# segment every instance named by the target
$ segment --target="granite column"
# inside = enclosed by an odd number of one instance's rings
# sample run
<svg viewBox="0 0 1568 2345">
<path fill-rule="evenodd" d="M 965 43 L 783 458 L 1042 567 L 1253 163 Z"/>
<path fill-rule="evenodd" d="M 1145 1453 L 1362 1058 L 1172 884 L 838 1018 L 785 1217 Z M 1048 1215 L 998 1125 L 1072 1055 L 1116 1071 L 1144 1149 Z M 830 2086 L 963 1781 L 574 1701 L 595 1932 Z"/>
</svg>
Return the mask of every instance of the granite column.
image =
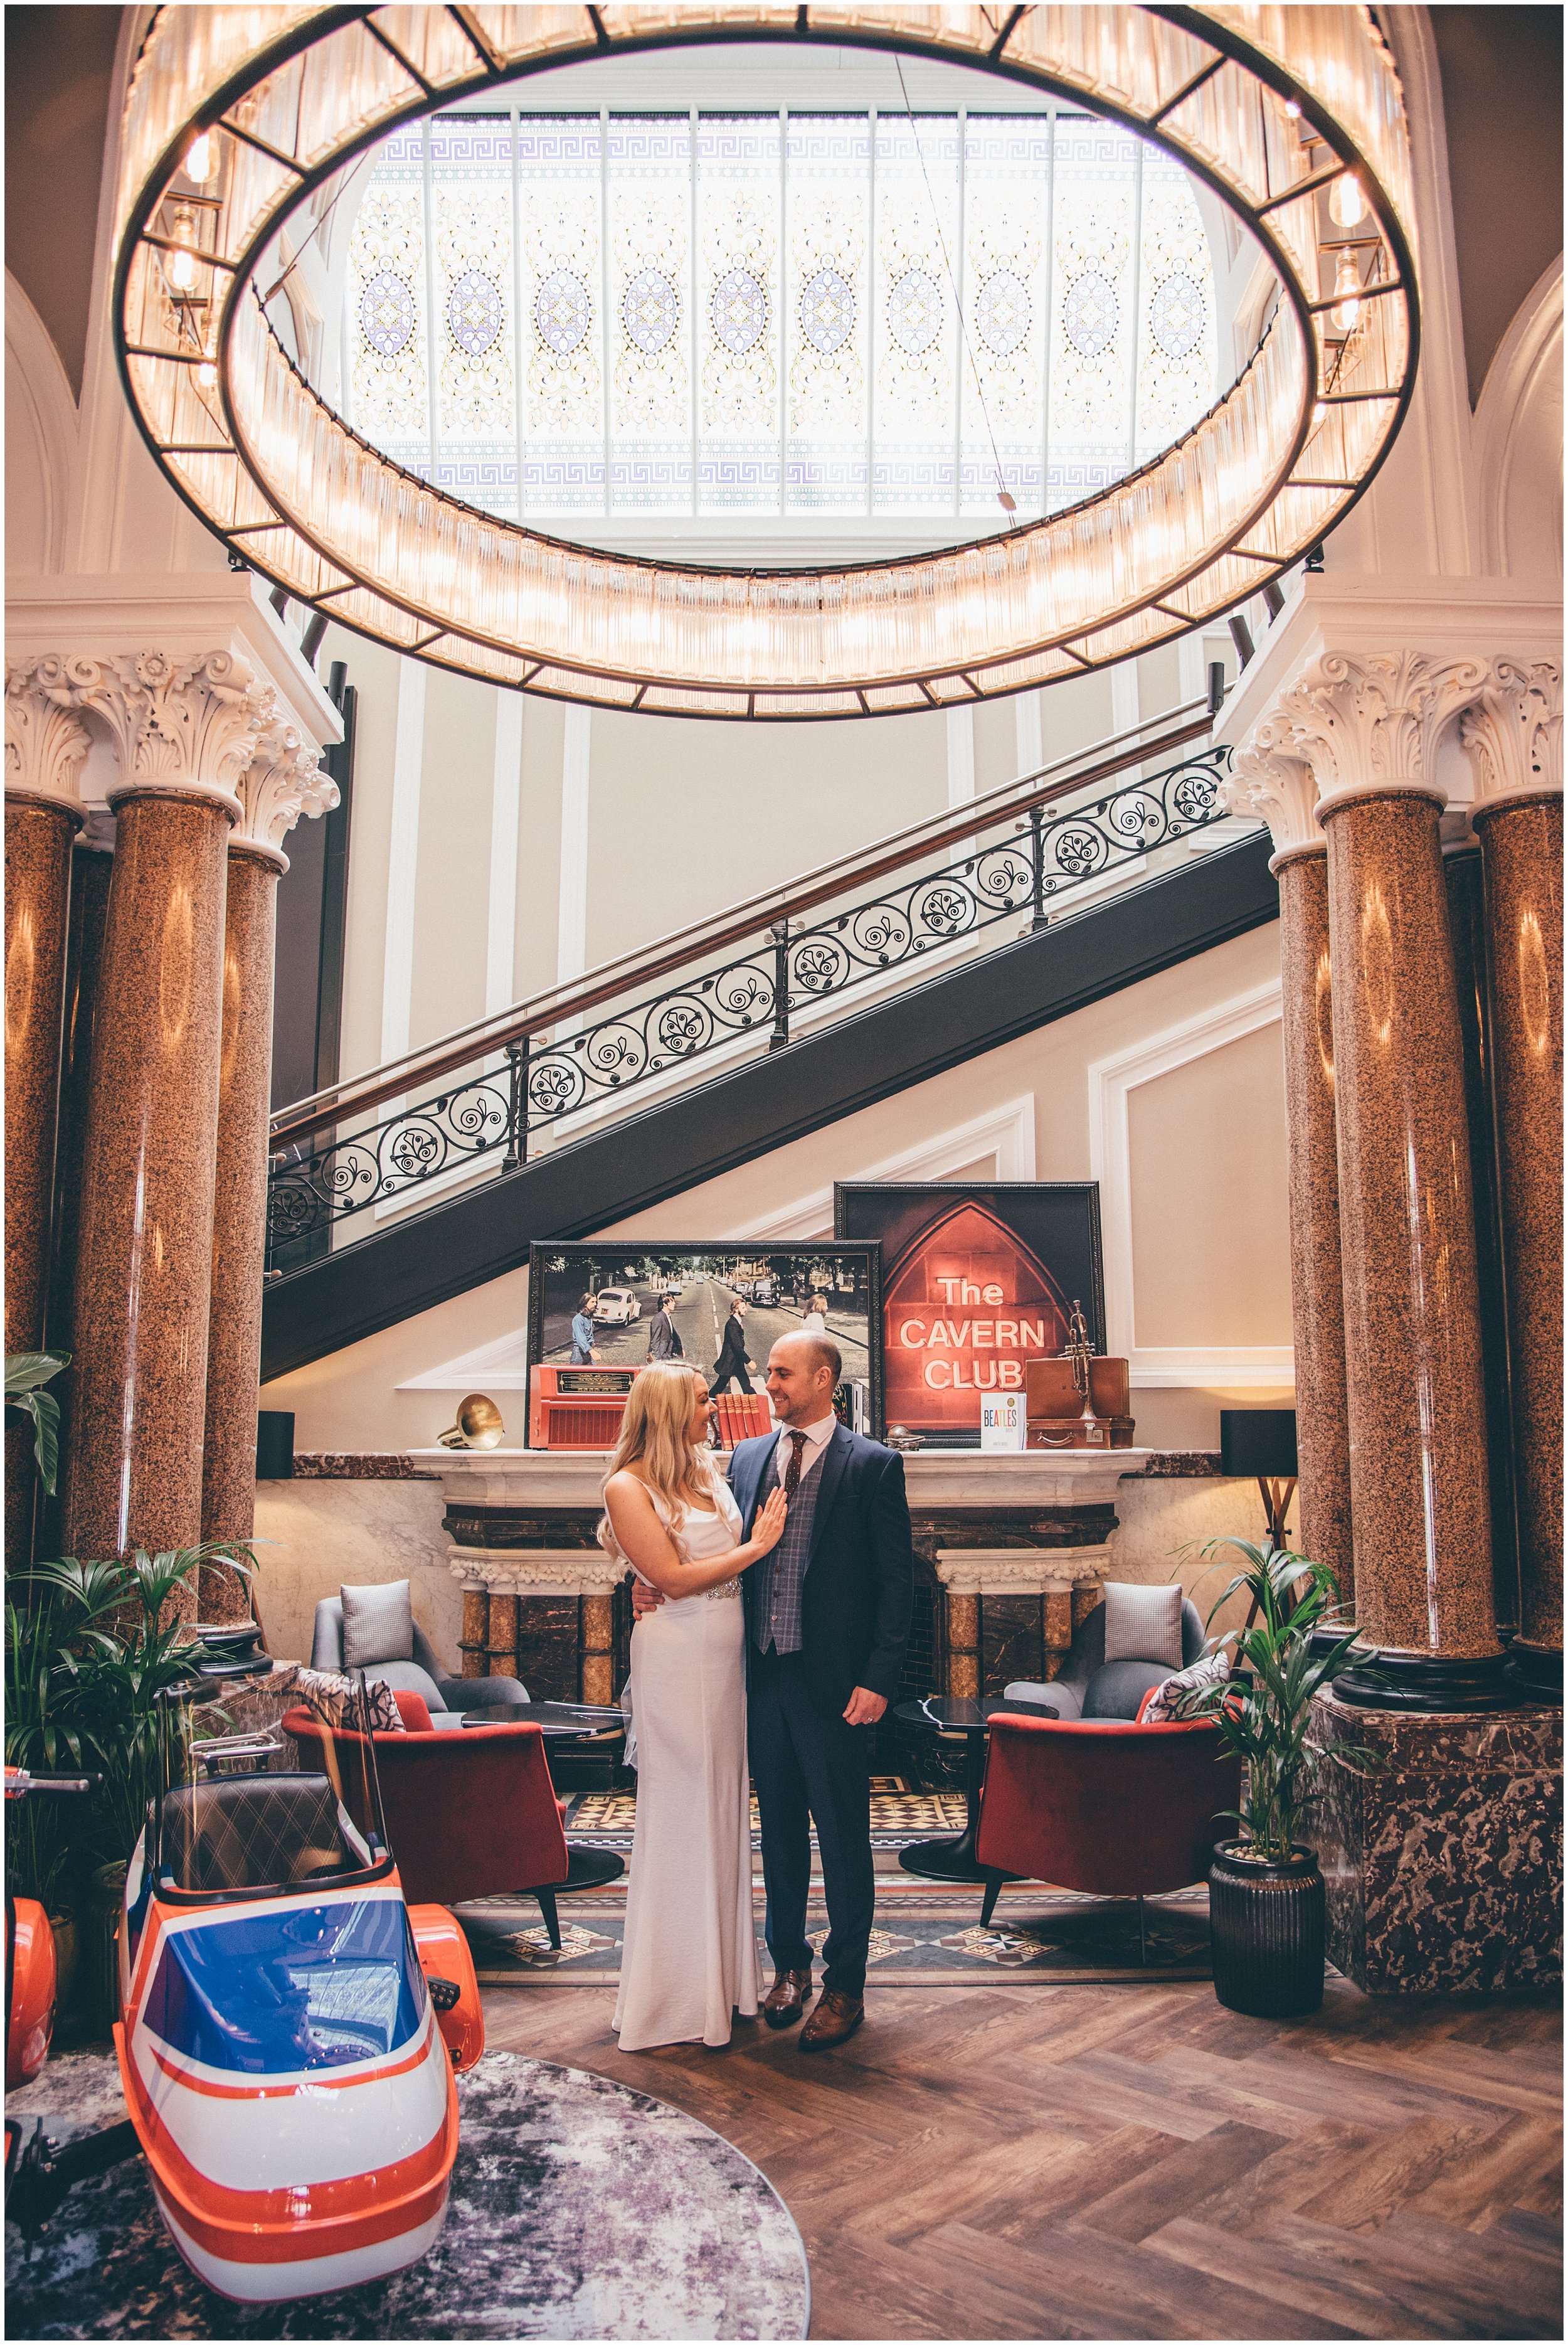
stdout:
<svg viewBox="0 0 1568 2345">
<path fill-rule="evenodd" d="M 45 1342 L 73 839 L 83 819 L 77 783 L 90 744 L 79 717 L 53 702 L 31 662 L 8 669 L 6 684 L 5 1072 L 5 1349 L 8 1354 L 38 1352 Z M 14 1566 L 30 1561 L 36 1482 L 30 1429 L 21 1425 L 5 1432 L 5 1550 Z"/>
<path fill-rule="evenodd" d="M 183 659 L 155 653 L 58 662 L 62 690 L 108 725 L 119 751 L 116 849 L 93 1032 L 74 1309 L 80 1353 L 72 1423 L 66 1534 L 71 1551 L 86 1558 L 191 1547 L 200 1538 L 202 1459 L 222 1011 L 223 943 L 228 829 L 243 812 L 235 787 L 249 764 L 268 712 L 243 659 L 217 651 Z M 178 1609 L 196 1612 L 194 1586 Z"/>
<path fill-rule="evenodd" d="M 56 1142 L 49 1299 L 46 1317 L 46 1342 L 51 1349 L 71 1355 L 71 1365 L 50 1384 L 61 1407 L 61 1471 L 54 1497 L 46 1501 L 35 1528 L 35 1551 L 57 1557 L 69 1551 L 65 1530 L 77 1361 L 82 1346 L 75 1324 L 75 1282 L 82 1202 L 80 1174 L 86 1151 L 94 1008 L 97 1001 L 113 859 L 114 819 L 105 810 L 91 809 L 73 852 Z"/>
<path fill-rule="evenodd" d="M 1561 1700 L 1563 1690 L 1562 1518 L 1563 1370 L 1563 1020 L 1561 668 L 1553 662 L 1529 666 L 1497 659 L 1464 719 L 1463 733 L 1475 766 L 1478 797 L 1472 818 L 1482 847 L 1492 1051 L 1492 1086 L 1509 1328 L 1514 1471 L 1520 1555 L 1521 1627 L 1509 1650 L 1512 1670 L 1527 1690 Z"/>
<path fill-rule="evenodd" d="M 1239 756 L 1225 796 L 1233 811 L 1259 816 L 1268 822 L 1277 851 L 1270 863 L 1280 889 L 1283 1057 L 1289 1133 L 1288 1167 L 1299 1477 L 1299 1535 L 1302 1552 L 1332 1569 L 1345 1609 L 1354 1608 L 1355 1588 L 1332 1030 L 1327 841 L 1315 821 L 1315 784 L 1310 768 L 1298 758 L 1272 751 L 1270 727 L 1263 726 L 1255 750 Z"/>
<path fill-rule="evenodd" d="M 338 803 L 337 787 L 319 767 L 317 752 L 292 728 L 277 725 L 264 736 L 239 786 L 245 810 L 242 824 L 229 836 L 222 993 L 222 1040 L 217 1102 L 216 1198 L 213 1222 L 200 1535 L 206 1542 L 246 1543 L 254 1532 L 257 1432 L 266 1231 L 277 888 L 288 862 L 278 843 L 301 812 L 321 814 Z M 242 1576 L 217 1561 L 202 1565 L 199 1617 L 209 1624 L 248 1619 L 252 1607 Z"/>
<path fill-rule="evenodd" d="M 1475 689 L 1477 665 L 1401 654 L 1320 658 L 1283 699 L 1297 753 L 1310 763 L 1319 788 L 1318 818 L 1326 829 L 1351 1494 L 1356 1541 L 1358 1620 L 1379 1656 L 1379 1674 L 1340 1680 L 1340 1696 L 1377 1705 L 1445 1711 L 1502 1706 L 1511 1701 L 1494 1626 L 1484 1404 L 1462 1047 L 1438 831 L 1444 793 L 1433 779 L 1437 738 Z"/>
</svg>

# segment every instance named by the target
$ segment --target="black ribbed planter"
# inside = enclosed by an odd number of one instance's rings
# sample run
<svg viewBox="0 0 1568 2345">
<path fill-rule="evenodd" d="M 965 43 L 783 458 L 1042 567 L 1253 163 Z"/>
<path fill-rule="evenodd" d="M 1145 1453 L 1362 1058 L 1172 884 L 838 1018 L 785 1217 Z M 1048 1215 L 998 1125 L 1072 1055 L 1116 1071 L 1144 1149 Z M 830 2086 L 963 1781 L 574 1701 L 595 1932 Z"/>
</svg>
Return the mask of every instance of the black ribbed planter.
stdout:
<svg viewBox="0 0 1568 2345">
<path fill-rule="evenodd" d="M 1315 1853 L 1300 1850 L 1288 1863 L 1265 1863 L 1241 1857 L 1242 1842 L 1218 1844 L 1209 1877 L 1213 1981 L 1219 2004 L 1243 2015 L 1270 2018 L 1295 2017 L 1319 2010 L 1323 1997 L 1325 1960 L 1325 1893 Z"/>
</svg>

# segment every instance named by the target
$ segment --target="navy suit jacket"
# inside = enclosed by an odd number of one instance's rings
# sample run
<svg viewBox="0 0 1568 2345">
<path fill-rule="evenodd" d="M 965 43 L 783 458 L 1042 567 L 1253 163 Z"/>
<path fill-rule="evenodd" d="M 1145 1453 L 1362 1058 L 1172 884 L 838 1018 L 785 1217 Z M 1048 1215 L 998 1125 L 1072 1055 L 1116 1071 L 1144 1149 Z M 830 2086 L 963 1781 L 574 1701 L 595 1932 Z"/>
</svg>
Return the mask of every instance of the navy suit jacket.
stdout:
<svg viewBox="0 0 1568 2345">
<path fill-rule="evenodd" d="M 856 1685 L 892 1700 L 896 1696 L 910 1625 L 913 1590 L 913 1549 L 901 1456 L 837 1425 L 819 1467 L 811 1543 L 802 1590 L 802 1647 L 808 1680 L 818 1701 L 841 1713 Z M 776 1433 L 737 1443 L 732 1457 L 731 1487 L 743 1515 L 743 1537 L 749 1537 Z M 753 1574 L 744 1576 L 750 1654 Z"/>
</svg>

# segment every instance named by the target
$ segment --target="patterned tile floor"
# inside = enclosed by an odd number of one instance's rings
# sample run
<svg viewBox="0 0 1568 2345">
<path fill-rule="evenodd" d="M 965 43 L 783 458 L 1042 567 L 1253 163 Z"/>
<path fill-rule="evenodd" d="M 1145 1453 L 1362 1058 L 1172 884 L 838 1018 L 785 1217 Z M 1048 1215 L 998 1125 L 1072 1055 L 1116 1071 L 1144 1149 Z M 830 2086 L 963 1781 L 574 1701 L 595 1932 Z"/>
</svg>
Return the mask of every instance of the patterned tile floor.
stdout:
<svg viewBox="0 0 1568 2345">
<path fill-rule="evenodd" d="M 1141 1959 L 1137 1907 L 1131 1901 L 1104 1901 L 1027 1883 L 1005 1891 L 988 1929 L 979 1927 L 980 1890 L 971 1885 L 935 1883 L 905 1876 L 878 1879 L 878 1910 L 869 1956 L 877 1985 L 972 1985 L 1000 1972 L 1016 1983 L 1065 1984 L 1203 1979 L 1209 1975 L 1208 1893 L 1203 1887 L 1146 1902 L 1147 1964 Z M 534 1901 L 527 1896 L 486 1899 L 459 1909 L 483 1985 L 614 1985 L 624 1924 L 625 1881 L 561 1903 L 561 1951 L 551 1949 Z M 820 1952 L 828 1930 L 820 1885 L 814 1884 L 808 1914 L 808 1938 Z M 762 1936 L 764 1903 L 760 1877 L 754 1885 L 759 1954 L 764 1979 L 772 1974 Z"/>
<path fill-rule="evenodd" d="M 919 1840 L 962 1832 L 966 1819 L 966 1802 L 959 1792 L 915 1791 L 899 1776 L 872 1777 L 871 1823 L 874 1848 L 894 1850 Z M 568 1804 L 567 1830 L 605 1849 L 630 1851 L 634 1830 L 635 1795 L 631 1792 L 582 1793 Z M 757 1805 L 754 1795 L 751 1811 L 754 1846 L 760 1845 Z"/>
</svg>

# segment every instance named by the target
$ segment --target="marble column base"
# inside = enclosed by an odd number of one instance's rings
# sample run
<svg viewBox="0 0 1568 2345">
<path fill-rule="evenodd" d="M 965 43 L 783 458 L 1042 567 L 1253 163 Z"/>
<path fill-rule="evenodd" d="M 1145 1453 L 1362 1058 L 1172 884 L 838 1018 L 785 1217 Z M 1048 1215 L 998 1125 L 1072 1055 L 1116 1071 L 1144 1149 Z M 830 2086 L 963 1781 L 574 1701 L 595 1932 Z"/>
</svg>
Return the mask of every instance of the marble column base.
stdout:
<svg viewBox="0 0 1568 2345">
<path fill-rule="evenodd" d="M 1562 1980 L 1562 1713 L 1548 1707 L 1518 1708 L 1501 1714 L 1423 1716 L 1355 1709 L 1320 1693 L 1314 1703 L 1310 1741 L 1319 1752 L 1349 1743 L 1371 1751 L 1373 1771 L 1361 1775 L 1328 1765 L 1323 1798 L 1310 1812 L 1309 1841 L 1318 1851 L 1327 1889 L 1328 1958 L 1365 1992 L 1376 1995 L 1473 1994 L 1552 1988 Z"/>
<path fill-rule="evenodd" d="M 1376 1711 L 1433 1714 L 1511 1709 L 1517 1705 L 1519 1694 L 1506 1675 L 1504 1655 L 1462 1658 L 1382 1650 L 1367 1665 L 1346 1671 L 1334 1681 L 1340 1700 L 1356 1707 Z"/>
<path fill-rule="evenodd" d="M 1507 1660 L 1508 1673 L 1518 1690 L 1527 1698 L 1562 1704 L 1564 1687 L 1564 1656 L 1561 1648 L 1546 1646 L 1517 1636 L 1509 1646 Z"/>
</svg>

